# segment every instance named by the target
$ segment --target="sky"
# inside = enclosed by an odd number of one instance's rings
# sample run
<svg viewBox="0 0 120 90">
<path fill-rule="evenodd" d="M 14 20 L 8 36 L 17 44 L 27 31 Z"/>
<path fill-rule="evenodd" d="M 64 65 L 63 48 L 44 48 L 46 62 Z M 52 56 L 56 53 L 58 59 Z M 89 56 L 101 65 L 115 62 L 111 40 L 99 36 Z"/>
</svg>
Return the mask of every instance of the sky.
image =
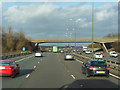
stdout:
<svg viewBox="0 0 120 90">
<path fill-rule="evenodd" d="M 17 32 L 21 29 L 24 31 L 26 36 L 35 39 L 53 39 L 59 38 L 57 39 L 66 38 L 74 38 L 75 36 L 75 31 L 76 33 L 76 37 L 79 38 L 91 38 L 92 36 L 92 3 L 90 2 L 3 2 L 2 5 L 2 28 L 3 26 L 4 30 L 7 30 L 8 26 L 12 26 L 12 29 L 16 32 Z M 118 4 L 114 2 L 98 2 L 94 3 L 94 37 L 97 38 L 101 38 L 105 36 L 110 33 L 118 33 Z"/>
</svg>

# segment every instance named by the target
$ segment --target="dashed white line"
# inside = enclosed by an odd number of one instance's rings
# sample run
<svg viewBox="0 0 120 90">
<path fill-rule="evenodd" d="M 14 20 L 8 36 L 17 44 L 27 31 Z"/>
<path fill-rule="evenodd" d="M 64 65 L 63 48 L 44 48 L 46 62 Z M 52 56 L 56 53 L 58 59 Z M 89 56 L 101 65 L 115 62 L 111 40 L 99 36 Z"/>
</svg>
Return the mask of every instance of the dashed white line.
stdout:
<svg viewBox="0 0 120 90">
<path fill-rule="evenodd" d="M 118 79 L 120 79 L 120 77 L 117 76 L 113 74 L 109 73 L 110 75 Z"/>
<path fill-rule="evenodd" d="M 27 78 L 31 75 L 29 74 L 25 77 Z"/>
<path fill-rule="evenodd" d="M 73 79 L 75 79 L 74 75 L 71 75 Z"/>
<path fill-rule="evenodd" d="M 77 59 L 75 60 L 81 63 L 83 63 L 83 62 Z"/>
<path fill-rule="evenodd" d="M 36 68 L 36 66 L 33 67 Z"/>
<path fill-rule="evenodd" d="M 27 59 L 33 57 L 35 55 L 31 55 L 33 56 L 27 57 L 16 61 L 14 62 L 19 62 L 25 60 L 23 59 Z"/>
</svg>

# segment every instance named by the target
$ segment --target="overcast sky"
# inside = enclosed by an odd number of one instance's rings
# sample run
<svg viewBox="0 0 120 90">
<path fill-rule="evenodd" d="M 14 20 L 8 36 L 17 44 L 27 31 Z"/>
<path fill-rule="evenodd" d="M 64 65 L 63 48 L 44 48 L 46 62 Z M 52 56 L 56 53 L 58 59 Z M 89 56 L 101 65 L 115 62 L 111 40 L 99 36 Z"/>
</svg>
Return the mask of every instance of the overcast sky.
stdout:
<svg viewBox="0 0 120 90">
<path fill-rule="evenodd" d="M 20 28 L 21 29 L 25 32 L 26 36 L 28 36 L 34 38 L 40 39 L 45 38 L 43 39 L 54 38 L 74 38 L 75 34 L 75 30 L 77 34 L 77 38 L 91 38 L 92 36 L 92 3 L 74 2 L 59 2 L 54 3 L 50 2 L 49 3 L 37 2 L 36 3 L 30 2 L 15 2 L 5 2 L 7 3 L 2 3 L 2 25 L 5 30 L 7 30 L 8 26 L 12 26 L 13 30 L 17 32 Z M 114 3 L 103 3 L 97 2 L 99 3 L 94 3 L 95 7 L 94 8 L 94 37 L 99 38 L 103 37 L 110 33 L 118 33 L 118 7 L 117 3 L 113 2 Z"/>
</svg>

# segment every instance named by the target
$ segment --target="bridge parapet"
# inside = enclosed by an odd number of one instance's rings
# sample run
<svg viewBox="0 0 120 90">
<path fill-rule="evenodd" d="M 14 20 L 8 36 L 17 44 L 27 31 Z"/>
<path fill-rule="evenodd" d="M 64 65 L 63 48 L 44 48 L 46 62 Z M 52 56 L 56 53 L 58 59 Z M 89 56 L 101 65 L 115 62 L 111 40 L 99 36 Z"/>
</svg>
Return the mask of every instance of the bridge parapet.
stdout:
<svg viewBox="0 0 120 90">
<path fill-rule="evenodd" d="M 77 40 L 73 39 L 35 39 L 31 40 L 31 42 L 40 43 L 54 42 L 92 42 L 92 39 L 88 38 L 89 39 L 75 39 Z M 99 42 L 100 43 L 113 42 L 118 41 L 118 39 L 105 39 L 101 38 L 99 39 L 94 39 L 94 43 Z"/>
</svg>

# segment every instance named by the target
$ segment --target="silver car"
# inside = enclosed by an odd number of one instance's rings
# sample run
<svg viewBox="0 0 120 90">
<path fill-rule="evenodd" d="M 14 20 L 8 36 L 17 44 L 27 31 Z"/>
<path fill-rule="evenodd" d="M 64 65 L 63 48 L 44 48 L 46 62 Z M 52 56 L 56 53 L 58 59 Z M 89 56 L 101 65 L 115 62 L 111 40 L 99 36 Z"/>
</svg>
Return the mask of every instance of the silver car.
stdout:
<svg viewBox="0 0 120 90">
<path fill-rule="evenodd" d="M 65 60 L 74 60 L 74 58 L 73 54 L 69 53 L 67 53 L 66 55 L 65 53 L 65 57 L 64 55 Z"/>
</svg>

